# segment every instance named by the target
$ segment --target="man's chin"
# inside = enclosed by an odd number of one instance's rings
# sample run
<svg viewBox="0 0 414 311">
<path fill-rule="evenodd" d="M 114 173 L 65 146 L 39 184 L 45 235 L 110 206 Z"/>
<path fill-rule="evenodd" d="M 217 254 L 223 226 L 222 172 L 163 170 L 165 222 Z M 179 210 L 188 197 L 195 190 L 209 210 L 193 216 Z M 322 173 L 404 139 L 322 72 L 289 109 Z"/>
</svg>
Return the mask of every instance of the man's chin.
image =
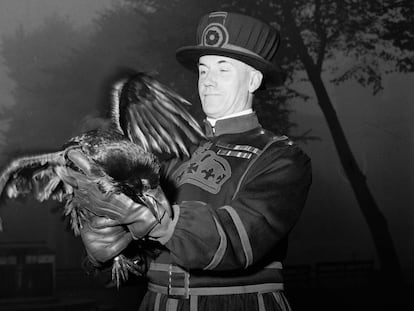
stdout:
<svg viewBox="0 0 414 311">
<path fill-rule="evenodd" d="M 222 106 L 220 101 L 208 101 L 210 102 L 205 102 L 203 105 L 203 109 L 205 113 L 213 118 L 215 118 L 212 116 L 215 116 L 220 113 L 221 109 L 221 105 Z"/>
</svg>

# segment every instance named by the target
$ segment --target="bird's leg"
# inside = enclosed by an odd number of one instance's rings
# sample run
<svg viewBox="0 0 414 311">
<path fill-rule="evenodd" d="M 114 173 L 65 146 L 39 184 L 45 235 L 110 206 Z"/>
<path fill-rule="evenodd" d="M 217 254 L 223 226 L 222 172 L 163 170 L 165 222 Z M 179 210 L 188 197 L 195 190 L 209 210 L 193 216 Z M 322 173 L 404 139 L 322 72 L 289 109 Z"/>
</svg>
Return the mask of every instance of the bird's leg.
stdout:
<svg viewBox="0 0 414 311">
<path fill-rule="evenodd" d="M 117 288 L 119 288 L 121 282 L 124 282 L 128 280 L 129 274 L 130 273 L 132 273 L 138 276 L 142 275 L 142 273 L 137 264 L 139 262 L 129 259 L 122 254 L 117 256 L 116 256 L 113 261 L 112 270 L 112 279 L 116 284 Z"/>
</svg>

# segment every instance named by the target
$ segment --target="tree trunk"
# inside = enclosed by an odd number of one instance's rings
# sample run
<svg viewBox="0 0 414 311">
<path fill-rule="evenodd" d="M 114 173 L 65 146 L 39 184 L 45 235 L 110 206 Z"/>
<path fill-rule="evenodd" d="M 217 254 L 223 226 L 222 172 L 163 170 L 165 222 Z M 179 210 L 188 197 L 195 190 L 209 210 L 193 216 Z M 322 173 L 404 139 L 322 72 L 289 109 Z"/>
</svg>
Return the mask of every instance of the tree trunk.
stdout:
<svg viewBox="0 0 414 311">
<path fill-rule="evenodd" d="M 381 271 L 381 281 L 385 284 L 393 284 L 389 287 L 398 287 L 400 290 L 404 285 L 403 274 L 387 223 L 367 185 L 366 178 L 360 170 L 351 150 L 332 104 L 321 77 L 321 72 L 317 68 L 309 54 L 294 20 L 289 1 L 284 1 L 283 8 L 287 26 L 289 27 L 289 36 L 305 68 L 316 94 L 319 105 L 327 122 L 339 157 L 344 170 L 353 190 L 360 208 L 370 230 L 380 263 Z"/>
</svg>

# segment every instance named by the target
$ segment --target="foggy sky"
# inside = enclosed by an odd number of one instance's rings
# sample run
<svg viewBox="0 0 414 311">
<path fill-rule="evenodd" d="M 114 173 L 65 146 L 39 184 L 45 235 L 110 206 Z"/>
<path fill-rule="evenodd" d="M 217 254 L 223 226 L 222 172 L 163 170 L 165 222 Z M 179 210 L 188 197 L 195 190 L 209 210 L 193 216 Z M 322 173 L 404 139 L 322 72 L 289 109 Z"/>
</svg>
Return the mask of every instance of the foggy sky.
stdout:
<svg viewBox="0 0 414 311">
<path fill-rule="evenodd" d="M 20 27 L 27 31 L 30 31 L 40 26 L 46 17 L 56 14 L 66 18 L 72 22 L 74 26 L 81 27 L 92 23 L 94 18 L 103 10 L 120 2 L 116 0 L 26 0 L 0 0 L 0 49 L 2 36 L 12 34 Z M 14 101 L 10 93 L 13 87 L 13 82 L 7 76 L 6 70 L 3 59 L 0 54 L 0 114 L 3 107 L 13 105 Z M 5 124 L 0 124 L 0 128 L 4 128 Z"/>
</svg>

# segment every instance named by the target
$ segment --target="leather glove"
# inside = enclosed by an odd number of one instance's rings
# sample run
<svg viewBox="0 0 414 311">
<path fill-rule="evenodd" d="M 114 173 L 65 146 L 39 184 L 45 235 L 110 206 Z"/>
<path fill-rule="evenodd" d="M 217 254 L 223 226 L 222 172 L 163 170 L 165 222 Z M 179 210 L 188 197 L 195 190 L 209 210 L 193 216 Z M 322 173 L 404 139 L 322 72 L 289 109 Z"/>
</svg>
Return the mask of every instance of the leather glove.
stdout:
<svg viewBox="0 0 414 311">
<path fill-rule="evenodd" d="M 59 176 L 74 188 L 73 203 L 84 208 L 95 215 L 109 218 L 119 225 L 124 225 L 128 227 L 134 239 L 139 239 L 149 235 L 157 226 L 159 233 L 162 228 L 168 227 L 171 219 L 172 213 L 171 207 L 163 192 L 160 187 L 146 191 L 142 198 L 144 204 L 137 203 L 124 194 L 119 192 L 114 192 L 110 185 L 109 178 L 102 170 L 93 163 L 91 163 L 81 151 L 74 149 L 68 152 L 67 156 L 84 174 L 68 169 L 59 173 Z"/>
<path fill-rule="evenodd" d="M 173 233 L 179 217 L 179 212 L 180 210 L 178 205 L 172 205 L 172 211 L 173 209 L 172 215 L 165 213 L 163 217 L 162 217 L 157 225 L 148 233 L 148 237 L 153 240 L 157 240 L 159 242 L 164 245 L 168 242 L 171 237 Z"/>
<path fill-rule="evenodd" d="M 80 234 L 86 250 L 89 259 L 93 266 L 100 268 L 108 261 L 120 254 L 128 245 L 132 240 L 132 235 L 124 227 L 119 225 L 114 221 L 108 218 L 95 216 L 91 216 L 84 224 L 80 230 Z"/>
</svg>

